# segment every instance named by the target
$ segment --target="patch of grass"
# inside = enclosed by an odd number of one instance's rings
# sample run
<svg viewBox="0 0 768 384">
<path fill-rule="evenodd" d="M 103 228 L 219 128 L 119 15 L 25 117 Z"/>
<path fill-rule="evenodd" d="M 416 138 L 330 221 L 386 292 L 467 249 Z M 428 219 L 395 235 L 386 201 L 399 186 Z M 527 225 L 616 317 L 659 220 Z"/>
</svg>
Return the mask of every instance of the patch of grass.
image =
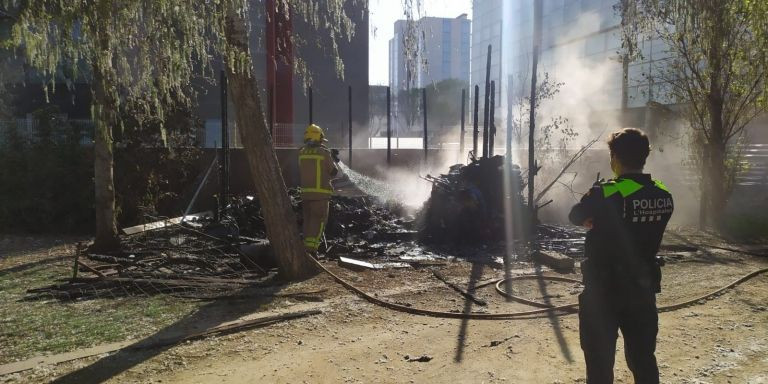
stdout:
<svg viewBox="0 0 768 384">
<path fill-rule="evenodd" d="M 726 235 L 735 240 L 740 241 L 758 242 L 768 240 L 768 219 L 765 215 L 745 214 L 735 214 L 727 217 L 724 226 L 724 231 Z"/>
<path fill-rule="evenodd" d="M 46 353 L 60 353 L 101 344 L 148 336 L 180 319 L 201 305 L 196 302 L 162 295 L 150 297 L 108 298 L 80 302 L 64 303 L 55 300 L 45 301 L 20 301 L 29 289 L 57 283 L 71 275 L 71 260 L 51 258 L 52 262 L 29 261 L 29 269 L 23 264 L 14 263 L 16 270 L 4 268 L 5 260 L 0 264 L 0 364 L 24 359 Z"/>
</svg>

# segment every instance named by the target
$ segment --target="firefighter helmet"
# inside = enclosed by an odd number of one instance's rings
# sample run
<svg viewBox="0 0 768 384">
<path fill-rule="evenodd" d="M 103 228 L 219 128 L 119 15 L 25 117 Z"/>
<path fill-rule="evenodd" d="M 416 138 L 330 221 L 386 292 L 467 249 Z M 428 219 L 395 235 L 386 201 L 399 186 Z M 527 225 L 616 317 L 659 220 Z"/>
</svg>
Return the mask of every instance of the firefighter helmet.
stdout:
<svg viewBox="0 0 768 384">
<path fill-rule="evenodd" d="M 315 142 L 319 142 L 326 141 L 324 133 L 322 128 L 315 124 L 311 124 L 306 127 L 304 138 L 305 143 L 309 141 Z"/>
</svg>

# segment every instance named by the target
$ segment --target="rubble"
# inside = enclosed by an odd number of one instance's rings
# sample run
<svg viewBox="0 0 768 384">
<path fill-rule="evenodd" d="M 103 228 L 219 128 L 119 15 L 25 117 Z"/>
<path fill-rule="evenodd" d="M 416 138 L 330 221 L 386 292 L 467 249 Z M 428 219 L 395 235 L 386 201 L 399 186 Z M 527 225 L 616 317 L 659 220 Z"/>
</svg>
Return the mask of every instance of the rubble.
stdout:
<svg viewBox="0 0 768 384">
<path fill-rule="evenodd" d="M 258 199 L 247 195 L 233 197 L 217 222 L 209 215 L 190 215 L 186 220 L 149 218 L 155 223 L 122 238 L 123 251 L 110 254 L 83 254 L 75 260 L 75 273 L 69 282 L 31 290 L 27 299 L 39 299 L 52 296 L 61 300 L 75 300 L 132 295 L 173 294 L 183 297 L 206 298 L 235 296 L 245 286 L 274 285 L 277 274 Z M 396 213 L 397 207 L 381 205 L 375 198 L 363 194 L 352 196 L 333 196 L 330 201 L 330 214 L 320 252 L 325 258 L 338 259 L 345 266 L 373 269 L 440 266 L 457 257 L 479 262 L 497 262 L 506 251 L 504 229 L 503 157 L 497 156 L 475 161 L 466 166 L 454 165 L 447 174 L 429 178 L 434 185 L 431 197 L 416 218 Z M 568 262 L 583 252 L 584 232 L 573 227 L 538 225 L 535 243 L 541 251 L 565 255 L 561 261 Z M 519 167 L 511 166 L 512 185 L 518 186 L 510 191 L 509 200 L 518 214 L 525 212 Z M 299 189 L 290 189 L 289 195 L 300 226 L 301 199 Z"/>
<path fill-rule="evenodd" d="M 508 167 L 509 175 L 505 178 L 504 156 L 494 156 L 474 160 L 468 165 L 458 164 L 451 166 L 448 173 L 436 177 L 429 175 L 425 178 L 433 184 L 432 193 L 420 213 L 421 232 L 423 241 L 442 243 L 475 244 L 505 240 L 505 225 L 504 221 L 505 205 L 508 201 L 512 213 L 519 223 L 527 223 L 527 212 L 522 192 L 524 186 L 519 166 L 512 164 Z M 514 231 L 517 239 L 524 231 Z M 505 182 L 508 187 L 505 191 Z"/>
</svg>

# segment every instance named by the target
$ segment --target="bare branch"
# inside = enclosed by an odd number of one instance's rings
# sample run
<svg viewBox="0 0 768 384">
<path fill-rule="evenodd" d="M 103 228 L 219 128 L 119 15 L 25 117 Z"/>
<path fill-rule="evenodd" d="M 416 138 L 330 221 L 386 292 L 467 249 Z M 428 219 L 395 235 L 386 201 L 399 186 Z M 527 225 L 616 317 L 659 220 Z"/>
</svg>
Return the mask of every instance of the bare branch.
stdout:
<svg viewBox="0 0 768 384">
<path fill-rule="evenodd" d="M 601 136 L 601 134 L 590 141 L 582 147 L 568 160 L 554 179 L 548 184 L 539 192 L 534 200 L 536 204 L 540 201 L 559 180 L 575 162 L 579 160 L 586 152 L 590 148 L 598 141 Z"/>
</svg>

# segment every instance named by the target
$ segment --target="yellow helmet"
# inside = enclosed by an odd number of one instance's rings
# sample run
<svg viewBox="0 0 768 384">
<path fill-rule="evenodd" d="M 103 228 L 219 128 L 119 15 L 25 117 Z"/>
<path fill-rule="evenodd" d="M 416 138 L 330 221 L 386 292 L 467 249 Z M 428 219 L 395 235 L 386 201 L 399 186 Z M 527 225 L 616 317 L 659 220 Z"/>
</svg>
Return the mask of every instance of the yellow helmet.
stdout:
<svg viewBox="0 0 768 384">
<path fill-rule="evenodd" d="M 318 142 L 326 141 L 324 133 L 322 128 L 315 124 L 311 124 L 306 127 L 304 138 L 305 142 L 309 141 Z"/>
</svg>

